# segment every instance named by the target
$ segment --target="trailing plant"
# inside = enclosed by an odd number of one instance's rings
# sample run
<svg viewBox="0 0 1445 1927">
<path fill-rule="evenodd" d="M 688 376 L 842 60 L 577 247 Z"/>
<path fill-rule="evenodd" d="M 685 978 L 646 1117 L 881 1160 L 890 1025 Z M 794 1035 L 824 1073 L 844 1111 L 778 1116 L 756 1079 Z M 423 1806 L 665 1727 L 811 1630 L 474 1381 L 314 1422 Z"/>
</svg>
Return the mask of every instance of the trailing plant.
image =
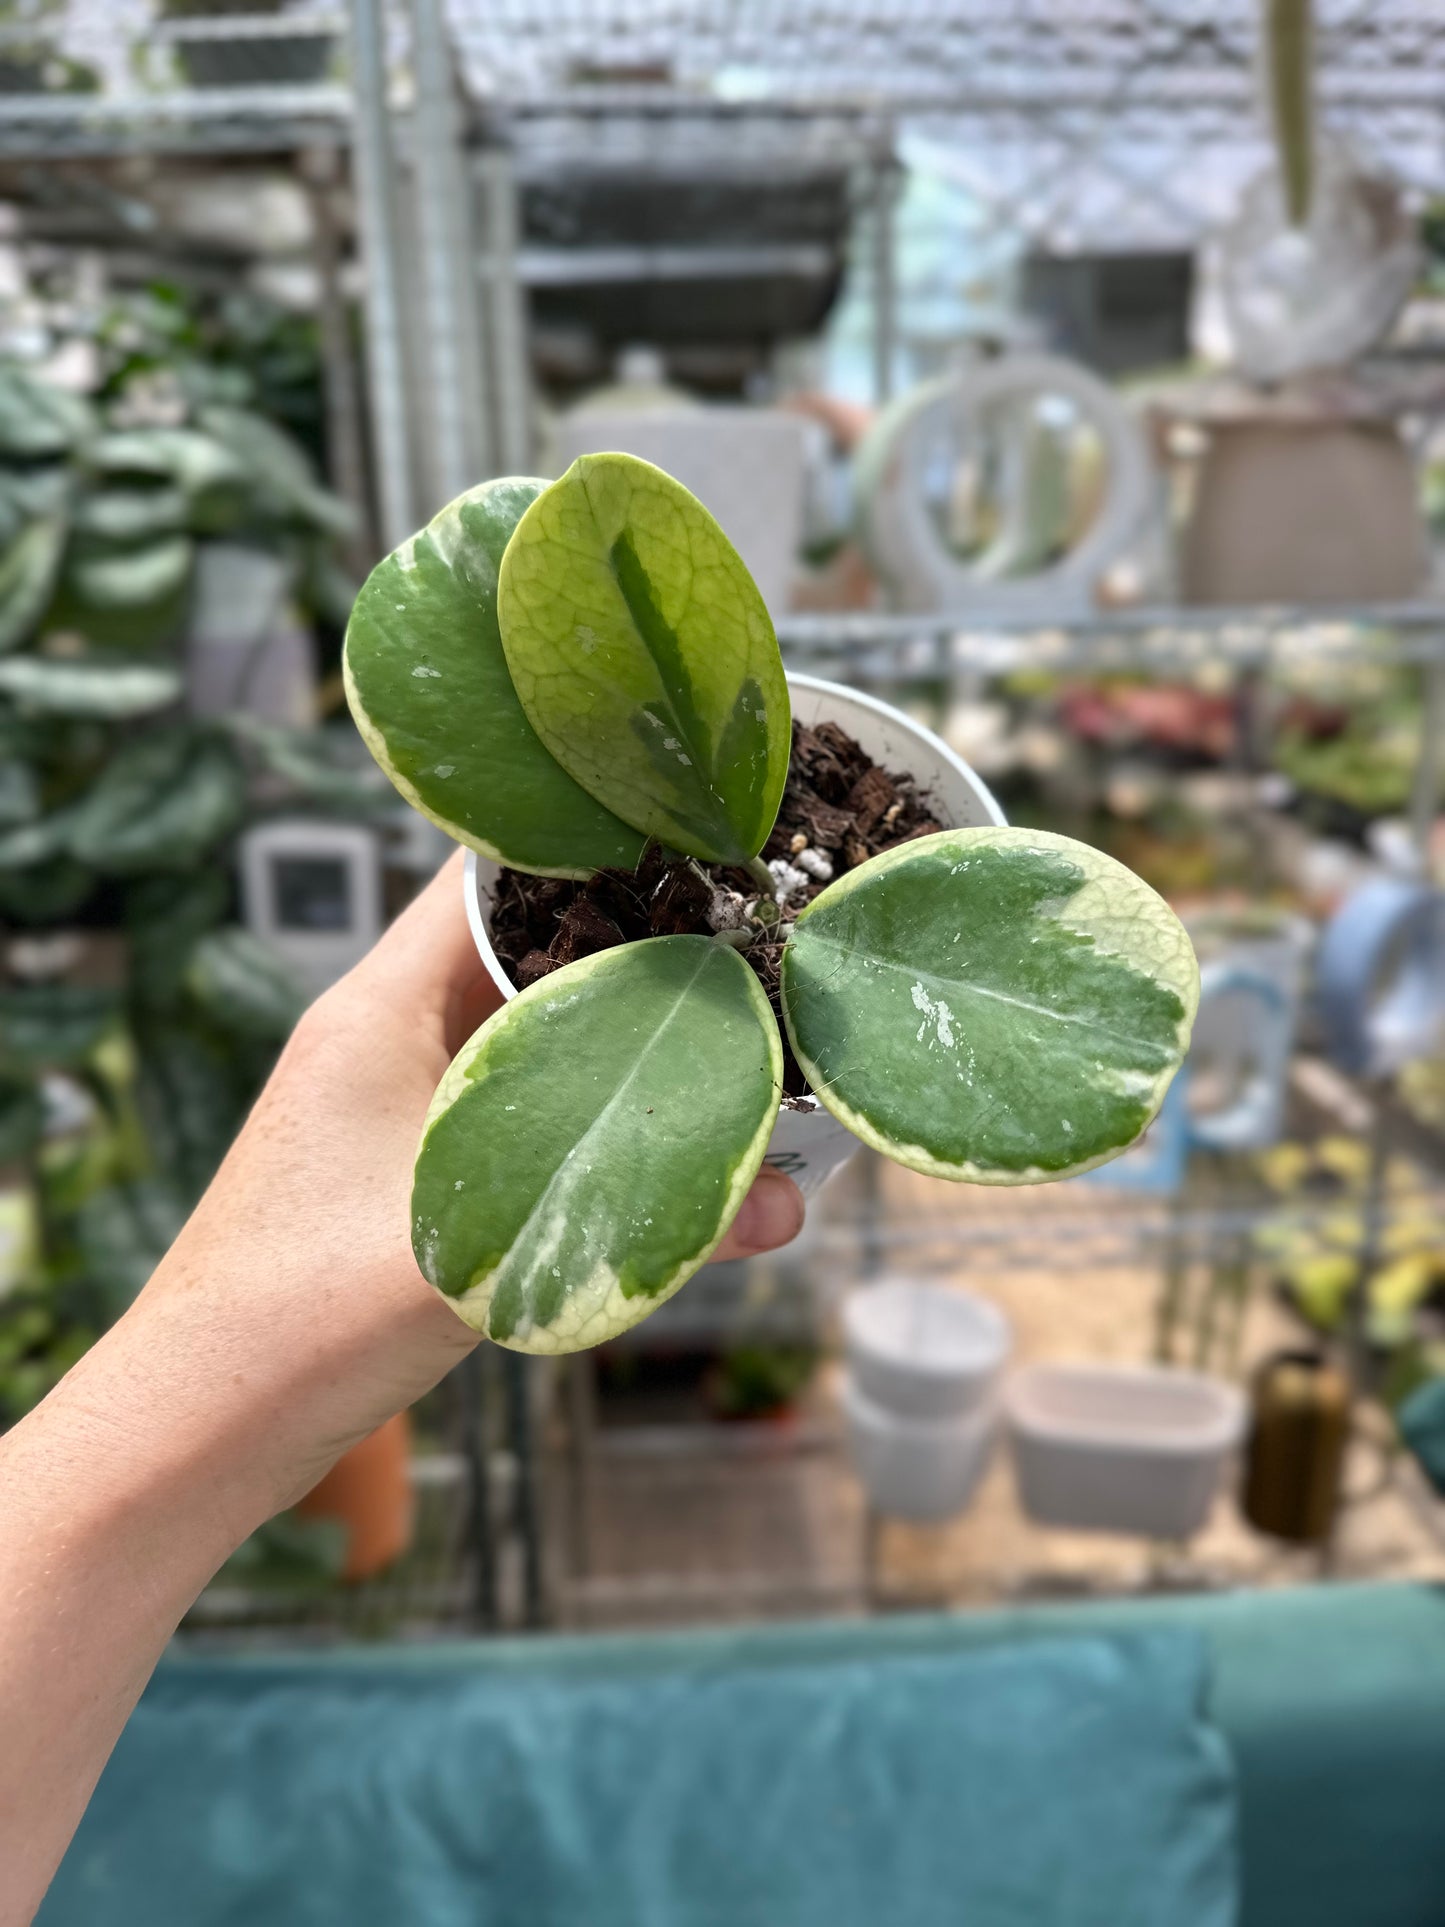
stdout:
<svg viewBox="0 0 1445 1927">
<path fill-rule="evenodd" d="M 1298 229 L 1308 225 L 1313 189 L 1315 148 L 1313 0 L 1263 0 L 1263 60 L 1270 121 L 1284 204 L 1291 227 Z"/>
<path fill-rule="evenodd" d="M 865 1142 L 914 1169 L 944 1177 L 1010 1185 L 1066 1176 L 1117 1155 L 1146 1127 L 1184 1053 L 1197 1000 L 1198 972 L 1186 934 L 1162 900 L 1114 861 L 1059 835 L 1000 828 L 952 830 L 905 843 L 846 872 L 796 914 L 785 868 L 760 861 L 787 781 L 791 734 L 788 689 L 770 618 L 742 562 L 703 506 L 663 472 L 623 454 L 583 457 L 555 484 L 504 479 L 469 491 L 376 568 L 359 596 L 344 647 L 348 694 L 360 731 L 399 791 L 458 840 L 517 869 L 560 878 L 638 862 L 651 839 L 693 861 L 745 914 L 715 936 L 669 935 L 602 950 L 541 979 L 488 1021 L 455 1059 L 434 1097 L 415 1170 L 412 1232 L 420 1268 L 477 1330 L 519 1350 L 566 1351 L 594 1344 L 634 1324 L 679 1287 L 715 1248 L 759 1168 L 779 1106 L 784 1061 L 779 1029 L 747 954 L 760 935 L 784 935 L 780 999 L 791 1046 L 817 1099 Z"/>
</svg>

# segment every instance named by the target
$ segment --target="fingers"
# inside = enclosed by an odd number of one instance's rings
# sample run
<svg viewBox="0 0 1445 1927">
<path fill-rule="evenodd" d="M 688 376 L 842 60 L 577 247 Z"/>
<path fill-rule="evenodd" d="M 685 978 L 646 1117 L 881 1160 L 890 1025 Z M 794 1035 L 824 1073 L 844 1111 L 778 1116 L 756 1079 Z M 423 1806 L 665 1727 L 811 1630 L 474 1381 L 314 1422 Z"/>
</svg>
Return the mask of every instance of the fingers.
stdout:
<svg viewBox="0 0 1445 1927">
<path fill-rule="evenodd" d="M 713 1262 L 752 1256 L 786 1245 L 801 1232 L 805 1213 L 804 1199 L 794 1183 L 782 1173 L 765 1167 L 759 1173 L 724 1239 L 713 1254 Z"/>
</svg>

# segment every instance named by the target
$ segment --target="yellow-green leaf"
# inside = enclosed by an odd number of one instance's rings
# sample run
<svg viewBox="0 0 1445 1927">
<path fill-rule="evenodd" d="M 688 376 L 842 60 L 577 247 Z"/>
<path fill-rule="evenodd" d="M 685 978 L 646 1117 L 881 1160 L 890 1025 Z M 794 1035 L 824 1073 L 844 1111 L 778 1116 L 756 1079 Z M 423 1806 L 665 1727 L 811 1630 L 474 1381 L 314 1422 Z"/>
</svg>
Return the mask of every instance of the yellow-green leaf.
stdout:
<svg viewBox="0 0 1445 1927">
<path fill-rule="evenodd" d="M 791 734 L 786 682 L 771 620 L 748 570 L 712 516 L 687 490 L 656 467 L 624 454 L 583 456 L 525 512 L 502 560 L 498 601 L 503 646 L 518 696 L 539 737 L 564 769 L 623 821 L 676 849 L 710 860 L 739 863 L 758 854 L 773 824 L 786 780 Z"/>
</svg>

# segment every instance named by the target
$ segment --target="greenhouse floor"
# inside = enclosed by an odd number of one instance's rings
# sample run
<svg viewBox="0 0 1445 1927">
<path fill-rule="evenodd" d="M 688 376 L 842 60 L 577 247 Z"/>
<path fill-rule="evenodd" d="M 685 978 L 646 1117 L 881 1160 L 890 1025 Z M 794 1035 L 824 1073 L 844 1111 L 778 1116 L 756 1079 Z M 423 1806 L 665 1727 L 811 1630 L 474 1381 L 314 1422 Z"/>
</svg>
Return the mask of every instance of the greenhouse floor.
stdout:
<svg viewBox="0 0 1445 1927">
<path fill-rule="evenodd" d="M 1389 1460 L 1374 1441 L 1388 1437 L 1383 1411 L 1366 1403 L 1346 1474 L 1347 1503 L 1328 1554 L 1286 1547 L 1253 1532 L 1239 1513 L 1231 1471 L 1205 1528 L 1186 1548 L 1040 1529 L 1019 1508 L 1006 1452 L 1000 1448 L 973 1504 L 959 1520 L 939 1528 L 869 1521 L 860 1487 L 850 1469 L 837 1400 L 838 1366 L 821 1371 L 791 1424 L 625 1426 L 593 1434 L 598 1449 L 570 1506 L 554 1509 L 554 1615 L 576 1626 L 660 1625 L 829 1612 L 995 1603 L 1012 1599 L 1155 1589 L 1302 1583 L 1323 1577 L 1445 1577 L 1445 1514 L 1407 1459 Z M 858 1272 L 909 1271 L 970 1286 L 995 1300 L 1015 1327 L 1014 1364 L 1045 1357 L 1144 1362 L 1153 1348 L 1167 1207 L 1104 1190 L 956 1191 L 876 1163 L 849 1173 L 821 1244 L 808 1258 L 824 1306 Z M 1302 1340 L 1302 1327 L 1266 1289 L 1254 1289 L 1237 1332 L 1212 1334 L 1212 1364 L 1247 1375 L 1253 1360 Z M 1186 1321 L 1177 1362 L 1189 1363 L 1198 1337 L 1198 1309 Z M 871 1251 L 849 1253 L 864 1222 Z M 868 1213 L 854 1214 L 866 1186 L 873 1188 Z"/>
</svg>

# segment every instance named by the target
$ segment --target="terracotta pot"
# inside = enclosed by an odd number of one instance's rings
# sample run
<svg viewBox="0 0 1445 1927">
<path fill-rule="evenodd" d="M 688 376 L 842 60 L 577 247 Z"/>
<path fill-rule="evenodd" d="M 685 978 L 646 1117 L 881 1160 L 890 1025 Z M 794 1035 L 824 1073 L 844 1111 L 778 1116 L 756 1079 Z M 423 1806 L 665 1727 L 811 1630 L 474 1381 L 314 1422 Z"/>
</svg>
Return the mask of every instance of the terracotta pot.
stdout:
<svg viewBox="0 0 1445 1927">
<path fill-rule="evenodd" d="M 410 1545 L 414 1521 L 414 1499 L 410 1476 L 410 1423 L 404 1411 L 346 1452 L 295 1509 L 301 1517 L 314 1520 L 334 1520 L 346 1526 L 349 1536 L 342 1578 L 358 1582 L 379 1574 L 400 1557 Z"/>
</svg>

